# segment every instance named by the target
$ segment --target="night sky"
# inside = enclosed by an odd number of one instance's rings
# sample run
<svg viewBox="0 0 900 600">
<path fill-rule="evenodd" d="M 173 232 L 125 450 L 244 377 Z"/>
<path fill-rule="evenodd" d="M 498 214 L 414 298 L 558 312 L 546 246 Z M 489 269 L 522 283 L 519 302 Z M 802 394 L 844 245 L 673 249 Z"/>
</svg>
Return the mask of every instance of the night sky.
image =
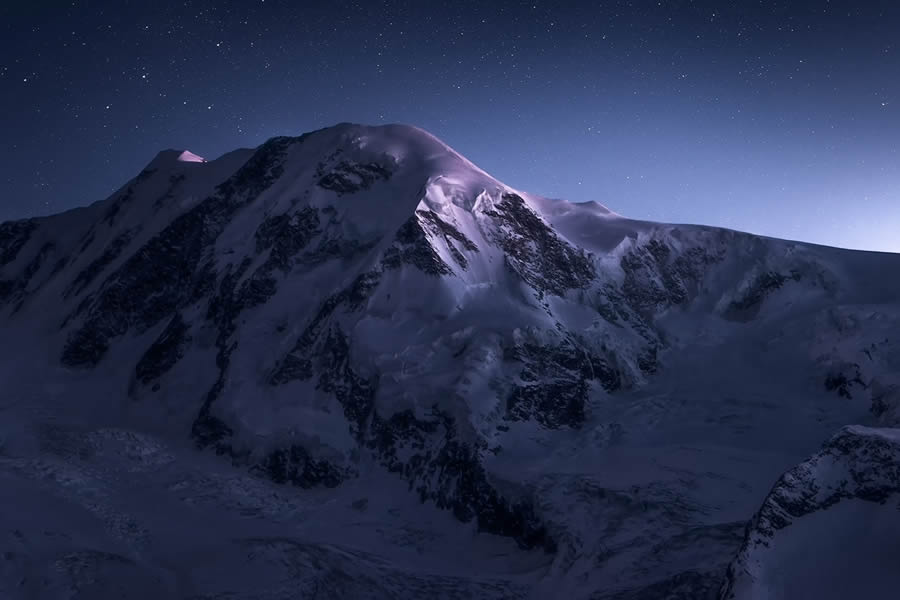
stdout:
<svg viewBox="0 0 900 600">
<path fill-rule="evenodd" d="M 344 121 L 374 124 L 403 121 L 429 130 L 503 182 L 525 191 L 577 201 L 596 200 L 625 215 L 661 221 L 703 223 L 844 247 L 900 251 L 900 9 L 895 2 L 641 2 L 494 1 L 320 2 L 276 0 L 153 2 L 119 0 L 65 2 L 0 0 L 0 220 L 57 212 L 104 198 L 136 173 L 162 148 L 186 148 L 208 158 L 279 135 L 293 135 Z"/>
</svg>

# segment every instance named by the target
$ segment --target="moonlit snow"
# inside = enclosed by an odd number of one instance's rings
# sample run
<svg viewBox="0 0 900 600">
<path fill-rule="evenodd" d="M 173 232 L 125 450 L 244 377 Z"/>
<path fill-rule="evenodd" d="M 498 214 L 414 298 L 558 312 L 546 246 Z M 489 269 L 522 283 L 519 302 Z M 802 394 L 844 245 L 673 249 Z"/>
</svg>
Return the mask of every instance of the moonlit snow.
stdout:
<svg viewBox="0 0 900 600">
<path fill-rule="evenodd" d="M 297 137 L 282 137 L 208 161 L 185 150 L 164 150 L 110 198 L 63 214 L 0 224 L 0 598 L 216 598 L 547 598 L 625 600 L 668 598 L 803 598 L 892 597 L 900 585 L 890 559 L 899 553 L 900 481 L 897 425 L 900 358 L 900 256 L 828 248 L 707 227 L 634 221 L 598 205 L 537 197 L 499 182 L 429 134 L 413 127 L 340 125 Z"/>
<path fill-rule="evenodd" d="M 177 160 L 183 162 L 205 162 L 207 160 L 189 151 L 185 150 L 179 155 Z"/>
</svg>

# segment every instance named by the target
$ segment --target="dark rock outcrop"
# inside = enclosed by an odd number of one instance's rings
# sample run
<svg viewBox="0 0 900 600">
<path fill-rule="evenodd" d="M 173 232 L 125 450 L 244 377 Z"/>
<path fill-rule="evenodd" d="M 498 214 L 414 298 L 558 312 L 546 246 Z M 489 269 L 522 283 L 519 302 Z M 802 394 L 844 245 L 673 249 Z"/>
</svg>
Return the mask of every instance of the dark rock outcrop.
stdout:
<svg viewBox="0 0 900 600">
<path fill-rule="evenodd" d="M 541 294 L 546 293 L 562 296 L 567 290 L 586 287 L 596 276 L 594 265 L 581 249 L 577 249 L 566 242 L 530 208 L 520 196 L 513 194 L 504 194 L 500 202 L 494 209 L 484 212 L 500 225 L 494 240 L 504 251 L 509 265 L 519 276 Z"/>
<path fill-rule="evenodd" d="M 725 317 L 741 320 L 752 318 L 758 313 L 765 299 L 773 293 L 783 287 L 786 282 L 793 281 L 797 282 L 801 280 L 801 275 L 799 271 L 794 271 L 789 275 L 770 270 L 758 274 L 746 288 L 741 292 L 740 296 L 731 302 L 725 312 Z"/>
<path fill-rule="evenodd" d="M 592 381 L 596 381 L 607 391 L 614 391 L 621 386 L 620 374 L 608 361 L 571 337 L 567 337 L 555 345 L 533 341 L 524 341 L 507 348 L 504 359 L 523 363 L 517 382 L 513 384 L 506 398 L 507 418 L 514 420 L 533 419 L 548 428 L 554 429 L 566 426 L 576 428 L 582 424 L 585 418 L 585 408 Z"/>
<path fill-rule="evenodd" d="M 37 222 L 33 219 L 13 221 L 0 223 L 0 267 L 7 265 L 14 261 L 24 246 L 28 243 L 33 233 L 37 228 Z"/>
<path fill-rule="evenodd" d="M 368 189 L 379 180 L 388 180 L 394 172 L 394 166 L 390 164 L 383 164 L 372 162 L 362 164 L 346 160 L 338 163 L 326 172 L 321 168 L 318 174 L 319 178 L 317 183 L 319 187 L 333 191 L 340 195 L 349 194 Z"/>
<path fill-rule="evenodd" d="M 697 286 L 710 266 L 722 258 L 708 248 L 693 247 L 677 252 L 663 240 L 652 238 L 645 244 L 636 246 L 622 257 L 620 264 L 625 276 L 621 289 L 622 297 L 634 311 L 645 317 L 672 306 L 680 305 L 696 294 Z"/>
<path fill-rule="evenodd" d="M 434 212 L 430 210 L 419 210 L 415 212 L 420 218 L 419 222 L 423 226 L 435 237 L 442 238 L 454 259 L 457 264 L 464 270 L 468 268 L 468 261 L 457 246 L 457 244 L 464 250 L 470 252 L 479 252 L 477 245 L 455 227 L 442 219 Z"/>
<path fill-rule="evenodd" d="M 315 459 L 300 445 L 294 444 L 289 447 L 271 451 L 252 469 L 279 484 L 290 484 L 303 488 L 311 488 L 317 486 L 336 487 L 346 478 L 346 474 L 327 461 Z"/>
<path fill-rule="evenodd" d="M 900 427 L 900 384 L 893 382 L 884 382 L 877 378 L 871 382 L 872 398 L 872 404 L 870 409 L 873 415 L 877 418 L 880 425 L 887 427 Z"/>
<path fill-rule="evenodd" d="M 897 429 L 874 429 L 858 426 L 847 426 L 830 439 L 819 453 L 787 472 L 777 481 L 760 508 L 748 525 L 741 550 L 729 567 L 720 594 L 721 600 L 752 598 L 759 577 L 765 578 L 763 571 L 789 572 L 791 564 L 784 564 L 785 557 L 774 552 L 781 535 L 806 516 L 826 511 L 847 500 L 859 500 L 877 505 L 900 500 L 900 436 Z M 851 554 L 854 548 L 848 547 L 844 551 Z"/>
<path fill-rule="evenodd" d="M 183 357 L 186 347 L 190 342 L 189 327 L 179 312 L 172 319 L 160 335 L 147 350 L 138 362 L 135 369 L 135 376 L 140 383 L 146 385 L 158 379 L 172 368 Z"/>
<path fill-rule="evenodd" d="M 12 312 L 17 312 L 23 304 L 31 286 L 32 281 L 48 260 L 56 251 L 56 245 L 52 242 L 46 242 L 39 248 L 37 252 L 19 273 L 9 280 L 0 280 L 0 301 L 16 303 Z"/>
<path fill-rule="evenodd" d="M 825 376 L 824 385 L 826 390 L 836 392 L 840 396 L 847 399 L 852 399 L 851 388 L 855 385 L 864 389 L 869 386 L 863 381 L 859 365 L 855 363 L 832 367 L 834 368 Z"/>
<path fill-rule="evenodd" d="M 406 264 L 413 266 L 430 275 L 449 275 L 453 273 L 452 269 L 442 259 L 431 244 L 419 218 L 414 215 L 407 220 L 396 233 L 394 244 L 385 251 L 381 264 L 388 269 L 396 269 Z"/>
<path fill-rule="evenodd" d="M 319 211 L 313 207 L 307 207 L 293 214 L 285 214 L 269 217 L 260 225 L 255 234 L 257 254 L 262 254 L 265 250 L 270 252 L 263 269 L 268 272 L 277 269 L 286 273 L 292 268 L 292 262 L 301 250 L 305 249 L 312 239 L 321 233 Z"/>
<path fill-rule="evenodd" d="M 315 343 L 321 338 L 328 320 L 337 309 L 342 306 L 351 311 L 359 310 L 380 282 L 381 274 L 378 270 L 366 272 L 360 275 L 345 289 L 326 298 L 298 338 L 293 347 L 276 366 L 269 378 L 269 383 L 275 385 L 283 384 L 296 380 L 309 380 L 313 375 L 313 366 Z"/>
<path fill-rule="evenodd" d="M 122 252 L 132 240 L 136 234 L 138 230 L 128 230 L 116 236 L 107 246 L 102 254 L 83 269 L 66 289 L 63 294 L 64 298 L 68 298 L 80 294 L 86 287 L 90 285 L 99 274 L 111 263 L 120 256 Z"/>
<path fill-rule="evenodd" d="M 452 417 L 434 407 L 427 419 L 418 419 L 409 411 L 398 412 L 386 419 L 374 415 L 367 445 L 390 470 L 401 474 L 423 502 L 431 501 L 441 508 L 449 510 L 462 522 L 475 521 L 481 531 L 512 537 L 524 548 L 540 547 L 550 552 L 555 551 L 556 543 L 536 513 L 534 505 L 524 493 L 520 499 L 510 499 L 501 494 L 492 483 L 482 464 L 483 446 L 460 440 L 458 426 Z"/>
</svg>

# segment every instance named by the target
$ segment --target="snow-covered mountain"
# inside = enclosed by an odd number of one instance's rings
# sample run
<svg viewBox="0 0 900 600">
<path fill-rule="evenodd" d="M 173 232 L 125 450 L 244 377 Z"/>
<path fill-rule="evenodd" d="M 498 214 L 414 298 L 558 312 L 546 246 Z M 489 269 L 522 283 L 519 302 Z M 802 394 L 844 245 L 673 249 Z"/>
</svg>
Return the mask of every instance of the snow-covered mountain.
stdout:
<svg viewBox="0 0 900 600">
<path fill-rule="evenodd" d="M 109 199 L 61 215 L 0 224 L 0 390 L 1 595 L 5 597 L 378 598 L 647 598 L 780 597 L 773 586 L 810 575 L 802 545 L 828 539 L 841 504 L 812 497 L 846 472 L 896 475 L 896 450 L 881 462 L 831 450 L 850 440 L 890 439 L 900 411 L 900 277 L 900 256 L 839 250 L 706 227 L 630 221 L 596 203 L 576 204 L 534 196 L 502 184 L 423 130 L 405 126 L 368 127 L 345 124 L 206 160 L 187 151 L 166 150 Z M 900 518 L 872 495 L 855 494 L 852 515 L 897 523 Z M 778 502 L 796 495 L 804 501 L 803 519 Z M 889 428 L 844 430 L 807 463 L 825 441 L 847 423 Z M 790 527 L 771 525 L 787 513 Z"/>
</svg>

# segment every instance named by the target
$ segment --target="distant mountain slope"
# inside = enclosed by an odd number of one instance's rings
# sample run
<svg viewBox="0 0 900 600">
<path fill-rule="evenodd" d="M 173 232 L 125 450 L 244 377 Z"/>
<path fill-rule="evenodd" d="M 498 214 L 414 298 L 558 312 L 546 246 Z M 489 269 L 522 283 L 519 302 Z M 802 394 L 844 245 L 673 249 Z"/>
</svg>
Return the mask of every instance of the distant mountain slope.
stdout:
<svg viewBox="0 0 900 600">
<path fill-rule="evenodd" d="M 900 307 L 900 256 L 839 250 L 699 226 L 631 221 L 595 203 L 577 204 L 532 196 L 493 179 L 433 136 L 414 127 L 341 125 L 299 136 L 273 138 L 255 150 L 238 150 L 210 162 L 181 149 L 161 152 L 141 173 L 106 200 L 59 215 L 0 224 L 0 324 L 5 334 L 0 380 L 16 420 L 7 466 L 17 482 L 26 459 L 43 456 L 47 427 L 76 431 L 63 437 L 67 448 L 92 431 L 126 431 L 166 448 L 181 461 L 206 460 L 206 454 L 177 448 L 187 441 L 262 485 L 284 484 L 326 523 L 353 523 L 334 504 L 354 493 L 363 506 L 383 488 L 403 490 L 428 515 L 436 508 L 471 526 L 472 549 L 497 536 L 508 545 L 491 578 L 540 597 L 627 598 L 716 595 L 748 521 L 774 481 L 845 424 L 890 424 L 896 410 Z M 422 526 L 430 538 L 414 561 L 374 533 L 398 518 L 387 499 L 346 540 L 336 527 L 333 543 L 389 561 L 392 572 L 451 577 L 436 545 L 450 533 L 446 522 Z M 149 530 L 147 549 L 115 552 L 165 574 L 168 539 Z M 65 454 L 88 469 L 93 453 Z M 301 538 L 312 524 L 294 524 Z"/>
</svg>

